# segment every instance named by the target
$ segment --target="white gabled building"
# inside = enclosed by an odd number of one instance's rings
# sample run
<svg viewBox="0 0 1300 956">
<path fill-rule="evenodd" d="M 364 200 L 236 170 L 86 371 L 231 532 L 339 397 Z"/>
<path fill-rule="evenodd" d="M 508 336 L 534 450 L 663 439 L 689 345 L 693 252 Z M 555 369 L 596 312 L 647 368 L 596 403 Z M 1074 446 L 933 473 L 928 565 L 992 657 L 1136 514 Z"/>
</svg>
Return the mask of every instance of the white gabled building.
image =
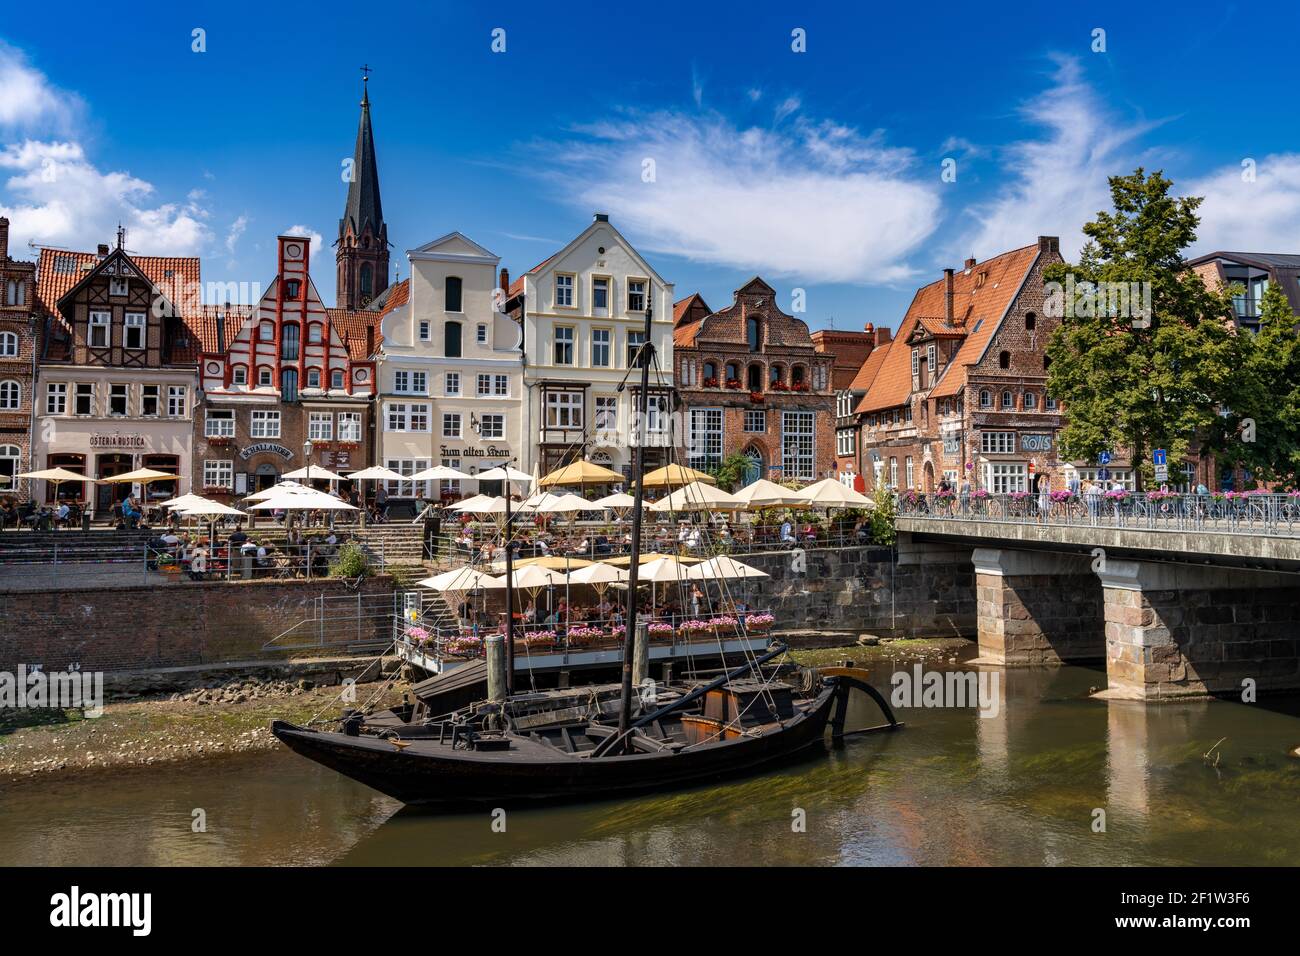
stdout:
<svg viewBox="0 0 1300 956">
<path fill-rule="evenodd" d="M 382 302 L 382 344 L 379 349 L 378 464 L 408 475 L 440 463 L 472 475 L 515 459 L 521 468 L 524 458 L 521 426 L 522 368 L 520 325 L 497 309 L 504 297 L 496 294 L 498 257 L 460 233 L 453 232 L 408 252 L 409 278 L 393 287 Z M 389 491 L 402 496 L 443 493 L 448 498 L 478 492 L 498 494 L 500 484 L 468 482 L 460 484 L 405 484 Z"/>
<path fill-rule="evenodd" d="M 643 339 L 646 306 L 653 305 L 652 339 L 657 355 L 651 374 L 652 415 L 647 432 L 646 464 L 650 468 L 666 462 L 673 435 L 669 429 L 672 376 L 673 285 L 665 281 L 602 214 L 596 214 L 592 223 L 568 245 L 509 285 L 507 311 L 523 323 L 524 335 L 524 470 L 539 469 L 542 474 L 580 456 L 630 475 L 634 419 L 640 379 L 638 369 L 627 374 Z"/>
</svg>

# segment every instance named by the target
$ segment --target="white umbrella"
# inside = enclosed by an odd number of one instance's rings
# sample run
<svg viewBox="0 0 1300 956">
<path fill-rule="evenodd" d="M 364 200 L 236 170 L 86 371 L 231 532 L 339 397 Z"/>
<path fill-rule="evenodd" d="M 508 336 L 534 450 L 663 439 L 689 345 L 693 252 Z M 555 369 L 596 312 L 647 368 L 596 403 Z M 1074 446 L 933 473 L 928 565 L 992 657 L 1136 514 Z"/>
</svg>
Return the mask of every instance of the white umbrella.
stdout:
<svg viewBox="0 0 1300 956">
<path fill-rule="evenodd" d="M 737 499 L 728 493 L 703 482 L 694 482 L 673 492 L 665 498 L 652 505 L 649 510 L 657 512 L 673 512 L 731 509 L 739 507 Z"/>
<path fill-rule="evenodd" d="M 688 566 L 670 555 L 639 565 L 638 583 L 658 583 L 675 582 L 685 579 Z"/>
<path fill-rule="evenodd" d="M 797 506 L 806 503 L 801 493 L 764 479 L 759 479 L 734 494 L 735 499 L 744 506 L 751 508 L 759 508 L 783 506 Z"/>
<path fill-rule="evenodd" d="M 503 587 L 503 579 L 491 576 L 468 565 L 419 581 L 420 586 L 443 592 L 448 591 L 459 592 L 491 587 Z"/>
<path fill-rule="evenodd" d="M 310 491 L 287 491 L 282 494 L 263 500 L 249 506 L 249 510 L 269 511 L 278 510 L 290 511 L 295 510 L 357 510 L 354 506 L 326 493 Z"/>
<path fill-rule="evenodd" d="M 560 496 L 547 491 L 538 490 L 521 502 L 516 507 L 519 512 L 533 512 L 539 510 L 542 505 L 550 502 L 559 500 Z"/>
<path fill-rule="evenodd" d="M 439 465 L 418 472 L 402 480 L 421 481 L 464 480 L 470 480 L 473 476 L 446 466 Z"/>
<path fill-rule="evenodd" d="M 860 493 L 844 485 L 834 478 L 828 478 L 800 490 L 799 494 L 803 505 L 819 508 L 874 508 L 874 502 Z"/>
<path fill-rule="evenodd" d="M 282 481 L 271 487 L 249 495 L 245 497 L 244 501 L 261 501 L 285 493 L 305 492 L 312 491 L 299 483 L 292 481 Z"/>
<path fill-rule="evenodd" d="M 521 482 L 532 484 L 535 480 L 534 476 L 511 467 L 507 465 L 491 469 L 472 477 L 482 481 L 506 481 Z"/>
<path fill-rule="evenodd" d="M 451 506 L 449 510 L 477 514 L 504 514 L 506 509 L 506 499 L 500 496 L 492 497 L 480 494 L 464 500 Z"/>
<path fill-rule="evenodd" d="M 202 501 L 180 506 L 176 506 L 175 510 L 182 515 L 193 516 L 232 516 L 247 517 L 244 513 L 237 509 L 215 501 Z"/>
<path fill-rule="evenodd" d="M 320 466 L 308 466 L 286 474 L 281 477 L 288 479 L 303 479 L 337 481 L 344 480 L 342 476 L 335 474 Z"/>
<path fill-rule="evenodd" d="M 161 507 L 170 508 L 179 508 L 194 504 L 200 504 L 209 503 L 209 499 L 190 493 L 159 503 Z"/>
<path fill-rule="evenodd" d="M 686 569 L 685 578 L 692 580 L 760 578 L 770 577 L 765 572 L 725 555 L 718 555 Z"/>
<path fill-rule="evenodd" d="M 616 510 L 623 509 L 631 509 L 635 504 L 635 499 L 632 495 L 620 492 L 606 496 L 597 500 L 592 503 L 594 507 L 612 509 Z M 643 504 L 643 507 L 649 507 L 649 502 Z"/>
<path fill-rule="evenodd" d="M 566 576 L 564 572 L 551 569 L 539 564 L 528 564 L 513 571 L 512 576 L 513 587 L 533 591 L 546 587 L 566 583 Z M 502 576 L 499 580 L 504 583 L 506 577 Z"/>
<path fill-rule="evenodd" d="M 629 574 L 628 569 L 615 567 L 608 564 L 597 562 L 569 573 L 568 580 L 570 584 L 595 586 L 602 589 L 612 583 L 626 582 Z"/>
<path fill-rule="evenodd" d="M 575 494 L 568 493 L 563 495 L 551 496 L 551 500 L 545 501 L 536 507 L 537 512 L 548 513 L 568 513 L 598 510 L 593 503 Z"/>
<path fill-rule="evenodd" d="M 363 470 L 351 473 L 345 477 L 349 480 L 373 480 L 396 481 L 411 481 L 414 476 L 410 477 L 404 476 L 392 470 L 382 466 L 371 466 Z M 313 469 L 313 477 L 315 477 L 315 469 Z"/>
</svg>

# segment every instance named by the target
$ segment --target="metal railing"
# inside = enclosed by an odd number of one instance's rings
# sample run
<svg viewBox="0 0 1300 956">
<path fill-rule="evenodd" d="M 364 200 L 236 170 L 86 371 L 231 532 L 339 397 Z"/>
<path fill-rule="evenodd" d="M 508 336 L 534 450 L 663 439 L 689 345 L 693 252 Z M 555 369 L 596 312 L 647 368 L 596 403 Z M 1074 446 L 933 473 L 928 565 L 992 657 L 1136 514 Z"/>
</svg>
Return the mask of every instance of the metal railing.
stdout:
<svg viewBox="0 0 1300 956">
<path fill-rule="evenodd" d="M 1030 493 L 991 495 L 923 495 L 904 492 L 898 496 L 898 516 L 947 520 L 1119 528 L 1158 531 L 1200 531 L 1277 536 L 1300 536 L 1300 495 L 1244 492 L 1239 493 L 1185 494 L 1162 492 L 1135 492 L 1071 495 L 1056 492 L 1046 498 Z"/>
</svg>

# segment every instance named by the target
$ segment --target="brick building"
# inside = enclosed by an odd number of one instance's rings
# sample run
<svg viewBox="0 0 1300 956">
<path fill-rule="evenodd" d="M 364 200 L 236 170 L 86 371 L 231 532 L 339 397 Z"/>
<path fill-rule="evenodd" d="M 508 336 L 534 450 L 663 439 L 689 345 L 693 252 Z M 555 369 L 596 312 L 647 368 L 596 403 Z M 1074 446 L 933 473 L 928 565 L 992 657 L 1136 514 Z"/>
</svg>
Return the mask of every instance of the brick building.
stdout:
<svg viewBox="0 0 1300 956">
<path fill-rule="evenodd" d="M 36 263 L 15 260 L 8 254 L 9 220 L 0 216 L 0 494 L 20 501 L 28 498 L 28 481 L 14 481 L 14 475 L 31 469 L 31 448 L 38 331 L 36 302 Z"/>
<path fill-rule="evenodd" d="M 697 293 L 674 305 L 674 369 L 682 400 L 688 464 L 703 471 L 717 466 L 726 458 L 739 452 L 751 459 L 745 483 L 761 478 L 807 482 L 829 475 L 834 461 L 833 416 L 834 412 L 833 373 L 835 355 L 817 348 L 805 323 L 779 309 L 773 288 L 756 276 L 735 292 L 732 305 L 714 313 Z"/>
<path fill-rule="evenodd" d="M 372 436 L 371 411 L 376 377 L 373 359 L 380 313 L 325 308 L 309 275 L 310 239 L 298 236 L 280 236 L 277 274 L 256 306 L 239 309 L 204 308 L 203 319 L 205 347 L 201 358 L 201 403 L 194 422 L 195 490 L 202 494 L 242 496 L 275 484 L 284 473 L 306 465 L 305 441 L 312 440 L 310 463 L 341 474 L 363 469 L 371 459 Z"/>
<path fill-rule="evenodd" d="M 815 349 L 833 357 L 832 374 L 832 389 L 837 393 L 849 387 L 875 346 L 877 336 L 873 323 L 867 323 L 862 331 L 825 329 L 812 332 L 811 337 Z"/>
<path fill-rule="evenodd" d="M 945 476 L 957 486 L 967 477 L 973 486 L 997 493 L 1031 490 L 1047 479 L 1055 490 L 1063 486 L 1068 468 L 1057 457 L 1057 434 L 1062 424 L 1061 409 L 1046 392 L 1045 346 L 1058 320 L 1043 315 L 1043 269 L 1062 260 L 1056 237 L 1040 237 L 1037 244 L 1007 252 L 983 262 L 968 258 L 960 272 L 945 269 L 943 278 L 919 289 L 857 409 L 862 464 L 868 489 L 882 481 L 892 488 L 932 491 Z"/>
<path fill-rule="evenodd" d="M 886 327 L 875 328 L 870 322 L 864 331 L 871 336 L 872 345 L 849 382 L 836 388 L 835 438 L 836 442 L 835 472 L 843 483 L 861 492 L 866 489 L 859 437 L 859 417 L 856 410 L 882 366 L 892 343 L 892 331 Z"/>
</svg>

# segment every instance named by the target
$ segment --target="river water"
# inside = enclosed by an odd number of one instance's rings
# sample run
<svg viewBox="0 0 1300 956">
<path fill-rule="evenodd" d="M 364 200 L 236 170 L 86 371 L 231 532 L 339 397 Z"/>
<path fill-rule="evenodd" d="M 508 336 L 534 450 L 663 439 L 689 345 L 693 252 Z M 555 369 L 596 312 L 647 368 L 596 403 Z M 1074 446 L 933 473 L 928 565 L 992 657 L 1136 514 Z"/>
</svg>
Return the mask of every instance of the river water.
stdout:
<svg viewBox="0 0 1300 956">
<path fill-rule="evenodd" d="M 969 865 L 1300 864 L 1300 761 L 1286 755 L 1300 743 L 1300 701 L 1214 702 L 1153 706 L 1088 699 L 1089 689 L 1106 683 L 1101 670 L 1067 667 L 1002 671 L 997 716 L 981 717 L 975 709 L 903 708 L 904 731 L 861 737 L 757 778 L 666 795 L 507 813 L 504 832 L 495 832 L 489 814 L 433 816 L 403 810 L 398 803 L 284 750 L 256 756 L 7 787 L 0 795 L 0 860 L 9 865 L 290 864 L 498 865 L 923 864 Z M 875 665 L 876 685 L 887 690 L 891 665 Z M 206 832 L 193 832 L 194 810 L 203 811 Z M 864 706 L 859 723 L 878 721 Z M 1203 757 L 1223 737 L 1213 758 Z"/>
</svg>

